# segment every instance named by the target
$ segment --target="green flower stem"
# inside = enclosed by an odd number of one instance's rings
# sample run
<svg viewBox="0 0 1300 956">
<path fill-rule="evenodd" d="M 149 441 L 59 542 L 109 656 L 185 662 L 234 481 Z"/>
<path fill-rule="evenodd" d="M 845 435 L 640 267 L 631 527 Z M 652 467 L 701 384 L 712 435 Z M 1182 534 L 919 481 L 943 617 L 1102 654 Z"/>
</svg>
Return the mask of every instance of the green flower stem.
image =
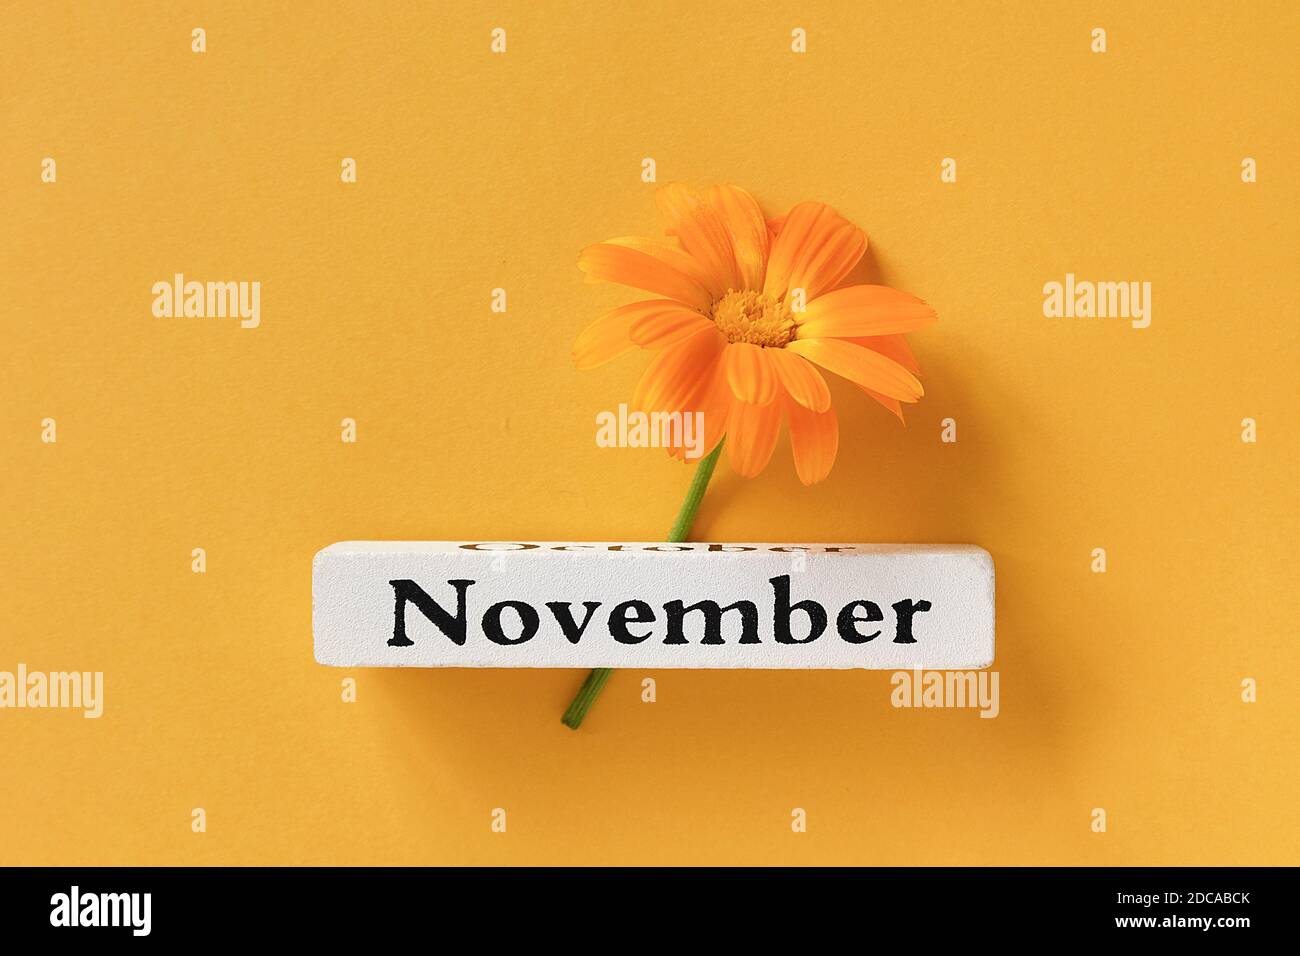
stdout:
<svg viewBox="0 0 1300 956">
<path fill-rule="evenodd" d="M 684 500 L 667 538 L 667 542 L 680 542 L 686 540 L 713 473 L 722 448 L 720 441 L 713 451 L 700 461 Z M 588 711 L 597 699 L 614 670 L 613 668 L 596 668 L 591 671 L 562 717 L 562 723 L 574 730 L 579 728 Z"/>
</svg>

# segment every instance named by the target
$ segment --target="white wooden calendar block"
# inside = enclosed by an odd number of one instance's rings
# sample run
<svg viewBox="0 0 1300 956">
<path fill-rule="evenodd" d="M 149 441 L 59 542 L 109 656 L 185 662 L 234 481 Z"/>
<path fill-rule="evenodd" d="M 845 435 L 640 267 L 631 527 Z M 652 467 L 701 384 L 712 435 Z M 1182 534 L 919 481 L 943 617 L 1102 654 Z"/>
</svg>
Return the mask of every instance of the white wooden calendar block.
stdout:
<svg viewBox="0 0 1300 956">
<path fill-rule="evenodd" d="M 788 668 L 963 669 L 987 667 L 994 658 L 994 572 L 990 554 L 972 545 L 920 545 L 525 542 L 341 542 L 319 551 L 313 563 L 313 626 L 317 662 L 337 666 L 492 667 Z"/>
</svg>

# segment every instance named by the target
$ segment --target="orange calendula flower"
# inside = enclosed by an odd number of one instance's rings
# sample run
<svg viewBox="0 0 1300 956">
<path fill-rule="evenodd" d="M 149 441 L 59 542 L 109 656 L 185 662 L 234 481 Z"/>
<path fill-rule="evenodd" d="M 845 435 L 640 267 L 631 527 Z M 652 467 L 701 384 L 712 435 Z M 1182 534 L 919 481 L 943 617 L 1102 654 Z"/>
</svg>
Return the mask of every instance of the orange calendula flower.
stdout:
<svg viewBox="0 0 1300 956">
<path fill-rule="evenodd" d="M 725 438 L 730 465 L 745 478 L 760 473 L 772 456 L 783 422 L 788 426 L 796 472 L 806 486 L 827 477 L 838 451 L 838 425 L 823 370 L 847 379 L 902 419 L 902 403 L 915 403 L 923 394 L 916 363 L 903 335 L 937 321 L 933 309 L 911 295 L 881 285 L 842 285 L 867 248 L 867 235 L 824 203 L 808 202 L 795 205 L 783 219 L 767 221 L 752 195 L 735 185 L 714 186 L 701 195 L 680 184 L 668 184 L 655 194 L 670 241 L 631 237 L 617 238 L 585 248 L 577 263 L 591 281 L 607 281 L 651 293 L 657 298 L 625 305 L 596 320 L 579 335 L 572 354 L 579 368 L 597 367 L 636 347 L 658 350 L 637 385 L 632 404 L 644 412 L 703 412 L 705 454 Z"/>
</svg>

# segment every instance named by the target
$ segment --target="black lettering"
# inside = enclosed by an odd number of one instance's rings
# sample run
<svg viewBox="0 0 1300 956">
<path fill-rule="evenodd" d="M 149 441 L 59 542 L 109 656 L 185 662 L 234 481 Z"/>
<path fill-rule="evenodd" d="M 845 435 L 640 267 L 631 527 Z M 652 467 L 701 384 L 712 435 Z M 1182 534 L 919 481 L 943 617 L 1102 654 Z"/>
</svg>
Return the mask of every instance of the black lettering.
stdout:
<svg viewBox="0 0 1300 956">
<path fill-rule="evenodd" d="M 931 610 L 931 602 L 924 600 L 914 601 L 907 599 L 893 604 L 892 608 L 897 613 L 897 630 L 893 643 L 902 644 L 915 643 L 916 641 L 912 634 L 912 618 L 914 614 Z"/>
<path fill-rule="evenodd" d="M 857 628 L 858 623 L 878 622 L 883 620 L 883 613 L 878 605 L 870 601 L 858 600 L 845 605 L 838 614 L 837 626 L 840 637 L 847 642 L 854 644 L 864 644 L 878 637 L 882 633 L 878 630 L 868 635 L 863 635 Z M 861 608 L 866 616 L 859 617 L 855 612 Z"/>
<path fill-rule="evenodd" d="M 650 636 L 649 632 L 638 635 L 632 634 L 627 627 L 627 623 L 649 623 L 655 620 L 653 611 L 647 603 L 633 600 L 620 603 L 611 610 L 609 621 L 610 632 L 616 641 L 623 644 L 639 644 Z"/>
<path fill-rule="evenodd" d="M 483 630 L 489 640 L 500 645 L 508 646 L 521 644 L 531 639 L 536 633 L 540 624 L 538 612 L 529 604 L 516 601 L 501 601 L 489 607 L 483 618 Z M 518 614 L 522 627 L 519 638 L 510 639 L 505 635 L 501 621 L 501 615 L 506 608 L 511 608 Z"/>
<path fill-rule="evenodd" d="M 394 628 L 393 635 L 387 642 L 389 646 L 409 646 L 415 643 L 406 636 L 405 607 L 407 602 L 413 603 L 425 617 L 433 623 L 457 645 L 464 645 L 466 640 L 466 592 L 468 587 L 476 582 L 472 580 L 448 580 L 448 584 L 455 588 L 457 595 L 457 610 L 454 617 L 445 610 L 413 580 L 399 579 L 389 581 L 395 592 Z"/>
<path fill-rule="evenodd" d="M 577 625 L 571 610 L 572 605 L 568 602 L 547 602 L 545 606 L 550 609 L 566 638 L 572 644 L 577 644 L 591 620 L 596 610 L 601 606 L 599 602 L 586 601 L 582 603 L 587 613 L 581 625 Z"/>
<path fill-rule="evenodd" d="M 700 643 L 704 645 L 725 645 L 721 633 L 722 614 L 728 611 L 738 611 L 742 621 L 742 634 L 739 644 L 754 644 L 761 643 L 758 633 L 758 611 L 753 602 L 741 600 L 723 608 L 715 601 L 705 600 L 684 608 L 682 600 L 666 602 L 664 607 L 667 618 L 667 636 L 664 643 L 668 645 L 680 645 L 688 643 L 683 633 L 683 619 L 685 614 L 692 611 L 699 611 L 705 616 L 705 634 Z"/>
<path fill-rule="evenodd" d="M 774 622 L 775 641 L 784 644 L 803 644 L 812 642 L 823 633 L 827 624 L 827 613 L 821 605 L 810 599 L 790 605 L 790 575 L 783 575 L 769 579 L 775 593 Z M 793 610 L 802 610 L 809 617 L 810 627 L 808 636 L 801 640 L 794 638 L 790 626 L 790 615 Z"/>
</svg>

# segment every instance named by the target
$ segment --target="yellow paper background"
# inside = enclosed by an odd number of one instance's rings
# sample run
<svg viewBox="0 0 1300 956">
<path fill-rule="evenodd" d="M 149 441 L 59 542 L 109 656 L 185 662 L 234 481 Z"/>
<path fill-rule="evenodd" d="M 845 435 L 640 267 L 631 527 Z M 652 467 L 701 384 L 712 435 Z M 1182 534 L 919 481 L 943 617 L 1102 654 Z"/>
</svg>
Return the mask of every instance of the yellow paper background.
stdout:
<svg viewBox="0 0 1300 956">
<path fill-rule="evenodd" d="M 68 711 L 0 711 L 0 863 L 1280 864 L 1298 862 L 1295 541 L 1298 189 L 1294 4 L 406 4 L 176 3 L 6 4 L 0 42 L 0 305 L 5 343 L 0 361 L 0 668 L 104 670 L 107 709 L 97 722 Z M 826 200 L 869 232 L 876 277 L 931 301 L 942 322 L 913 338 L 928 393 L 905 428 L 849 388 L 835 389 L 844 441 L 830 480 L 810 490 L 797 484 L 784 442 L 766 474 L 743 483 L 721 466 L 696 528 L 711 540 L 978 542 L 996 558 L 1002 714 L 892 709 L 887 672 L 619 672 L 579 734 L 557 720 L 583 675 L 573 671 L 332 671 L 312 662 L 309 564 L 316 549 L 339 539 L 655 539 L 666 533 L 690 474 L 657 451 L 597 449 L 593 416 L 629 398 L 643 356 L 580 374 L 568 362 L 575 333 L 632 292 L 583 285 L 574 257 L 590 241 L 659 229 L 640 160 L 655 157 L 660 181 L 742 183 L 775 215 L 800 199 Z M 262 282 L 262 327 L 242 331 L 229 319 L 154 319 L 150 286 L 175 274 Z M 1041 286 L 1070 271 L 1082 278 L 1152 282 L 1153 324 L 1043 318 Z M 489 30 L 507 28 L 508 53 L 489 53 Z M 1089 52 L 1092 27 L 1108 29 L 1109 52 Z M 1258 159 L 1259 183 L 1240 182 L 1242 157 Z M 343 156 L 357 158 L 359 182 L 339 182 Z M 640 702 L 642 677 L 658 678 L 658 703 Z M 808 53 L 789 52 L 791 28 L 808 30 Z M 508 289 L 507 315 L 487 309 L 495 286 Z M 1089 572 L 1092 548 L 1108 549 L 1108 573 Z M 959 442 L 939 443 L 942 418 L 957 419 Z M 42 418 L 57 418 L 58 444 L 39 441 Z M 945 156 L 958 159 L 958 183 L 938 181 Z M 1108 810 L 1108 833 L 1090 832 L 1091 808 Z M 358 702 L 340 702 L 340 679 L 357 678 Z M 340 442 L 341 418 L 357 419 L 359 442 Z M 193 547 L 207 548 L 208 573 L 190 573 Z M 57 158 L 58 183 L 39 181 L 44 156 Z M 1259 421 L 1257 445 L 1238 437 L 1245 416 Z M 808 833 L 791 833 L 793 807 L 808 810 Z M 1244 677 L 1259 681 L 1258 703 L 1240 701 Z M 207 29 L 207 53 L 189 51 L 194 26 Z M 507 833 L 489 831 L 494 807 L 508 810 Z M 206 808 L 208 832 L 191 833 L 193 807 Z"/>
</svg>

